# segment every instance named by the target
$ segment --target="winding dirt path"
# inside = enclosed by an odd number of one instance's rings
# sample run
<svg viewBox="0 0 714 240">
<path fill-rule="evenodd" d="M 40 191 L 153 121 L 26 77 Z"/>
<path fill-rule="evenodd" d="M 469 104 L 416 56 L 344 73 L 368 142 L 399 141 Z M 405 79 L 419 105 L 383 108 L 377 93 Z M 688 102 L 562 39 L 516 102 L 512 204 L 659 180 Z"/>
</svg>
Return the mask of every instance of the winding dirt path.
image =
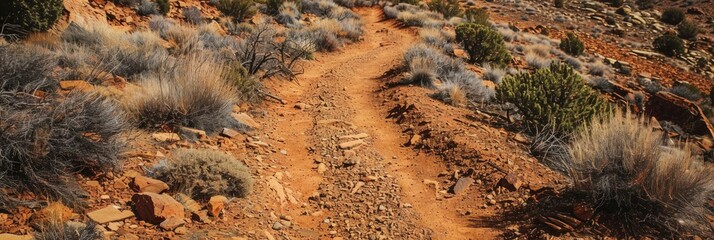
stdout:
<svg viewBox="0 0 714 240">
<path fill-rule="evenodd" d="M 424 154 L 419 155 L 408 147 L 403 146 L 408 139 L 397 125 L 387 118 L 388 112 L 381 104 L 378 92 L 383 84 L 378 80 L 381 76 L 401 63 L 404 52 L 417 42 L 416 31 L 396 27 L 394 21 L 382 21 L 382 11 L 377 8 L 364 8 L 356 10 L 364 22 L 364 40 L 346 45 L 338 52 L 317 55 L 315 61 L 308 62 L 304 74 L 299 76 L 298 81 L 279 83 L 271 88 L 286 101 L 285 105 L 272 104 L 268 110 L 282 117 L 274 122 L 276 129 L 271 135 L 272 139 L 284 140 L 285 144 L 278 147 L 287 151 L 287 157 L 275 163 L 285 167 L 292 177 L 284 182 L 284 186 L 302 194 L 298 201 L 307 203 L 310 207 L 285 205 L 285 211 L 296 217 L 296 221 L 301 228 L 313 230 L 301 232 L 303 237 L 326 237 L 342 236 L 348 239 L 382 237 L 393 239 L 481 239 L 494 238 L 500 232 L 494 229 L 474 227 L 468 219 L 458 215 L 455 203 L 436 198 L 435 186 L 425 184 L 424 180 L 434 178 L 446 169 L 439 158 Z M 339 144 L 352 140 L 344 137 L 365 132 L 369 137 L 362 140 L 364 144 L 352 150 L 342 149 Z M 320 165 L 326 169 L 321 174 L 316 170 Z"/>
</svg>

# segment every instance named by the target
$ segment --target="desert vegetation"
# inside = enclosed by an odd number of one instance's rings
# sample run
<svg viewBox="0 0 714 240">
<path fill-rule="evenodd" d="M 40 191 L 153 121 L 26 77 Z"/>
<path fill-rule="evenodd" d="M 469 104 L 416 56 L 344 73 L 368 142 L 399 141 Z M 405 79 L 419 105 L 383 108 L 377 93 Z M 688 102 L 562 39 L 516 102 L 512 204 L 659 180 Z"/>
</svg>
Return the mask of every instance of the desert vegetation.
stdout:
<svg viewBox="0 0 714 240">
<path fill-rule="evenodd" d="M 456 206 L 476 206 L 463 213 L 479 219 L 484 211 L 502 215 L 510 226 L 488 233 L 507 238 L 573 237 L 587 234 L 599 237 L 710 238 L 714 183 L 709 119 L 714 119 L 711 89 L 697 77 L 711 67 L 704 11 L 697 7 L 673 8 L 655 1 L 543 2 L 522 1 L 226 0 L 196 1 L 144 0 L 91 1 L 87 6 L 73 2 L 18 0 L 0 4 L 0 130 L 0 231 L 31 235 L 37 239 L 97 239 L 117 234 L 122 239 L 138 233 L 161 238 L 305 238 L 304 222 L 317 222 L 320 236 L 355 238 L 433 238 L 438 230 L 456 238 L 465 233 L 443 231 L 444 226 L 463 227 L 450 219 L 430 219 L 422 198 L 395 178 L 414 177 L 435 192 L 435 205 L 451 211 Z M 412 176 L 394 175 L 384 163 L 397 165 Z M 104 221 L 96 213 L 108 213 L 123 218 Z M 86 19 L 76 16 L 78 8 L 95 14 Z M 425 172 L 418 168 L 440 166 L 444 169 Z M 686 115 L 688 123 L 669 115 Z M 372 139 L 374 133 L 396 135 Z M 663 114 L 657 108 L 672 110 Z"/>
<path fill-rule="evenodd" d="M 244 197 L 248 195 L 253 187 L 253 179 L 249 169 L 244 164 L 228 154 L 219 151 L 207 150 L 179 149 L 173 153 L 172 158 L 158 163 L 150 170 L 149 175 L 164 181 L 174 187 L 175 191 L 179 192 L 202 199 L 206 199 L 216 195 L 224 195 L 230 197 Z"/>
</svg>

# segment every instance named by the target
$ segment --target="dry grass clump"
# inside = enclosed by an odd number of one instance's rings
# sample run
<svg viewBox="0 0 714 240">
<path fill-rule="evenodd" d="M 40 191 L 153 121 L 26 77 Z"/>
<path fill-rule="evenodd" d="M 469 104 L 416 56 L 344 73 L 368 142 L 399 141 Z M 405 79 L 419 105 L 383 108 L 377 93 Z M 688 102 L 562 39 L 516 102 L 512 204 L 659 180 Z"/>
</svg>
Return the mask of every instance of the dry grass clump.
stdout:
<svg viewBox="0 0 714 240">
<path fill-rule="evenodd" d="M 610 75 L 611 71 L 610 67 L 606 65 L 600 60 L 595 60 L 595 61 L 588 64 L 588 74 L 595 76 L 605 76 Z"/>
<path fill-rule="evenodd" d="M 234 124 L 231 115 L 233 106 L 237 103 L 237 97 L 234 88 L 225 79 L 224 68 L 211 57 L 200 55 L 191 55 L 171 66 L 166 66 L 161 73 L 143 78 L 139 83 L 140 90 L 132 93 L 128 98 L 125 104 L 127 109 L 137 126 L 144 128 L 159 128 L 165 126 L 174 127 L 185 126 L 204 130 L 210 133 L 216 132 L 223 128 Z"/>
<path fill-rule="evenodd" d="M 400 21 L 407 26 L 415 26 L 431 28 L 438 28 L 442 27 L 446 24 L 443 17 L 440 13 L 431 12 L 427 10 L 422 9 L 416 6 L 406 3 L 400 3 L 396 5 L 387 4 L 383 7 L 384 17 L 390 19 L 396 19 Z"/>
<path fill-rule="evenodd" d="M 466 94 L 462 89 L 460 85 L 452 82 L 446 82 L 439 87 L 436 93 L 431 96 L 451 105 L 455 106 L 460 107 L 466 106 L 468 104 L 468 100 Z"/>
<path fill-rule="evenodd" d="M 42 90 L 46 91 L 56 89 L 58 84 L 54 79 L 53 72 L 58 63 L 57 57 L 49 51 L 40 47 L 28 45 L 19 45 L 11 44 L 6 46 L 0 46 L 0 90 L 5 91 L 18 91 L 31 92 L 35 90 Z"/>
<path fill-rule="evenodd" d="M 610 215 L 625 228 L 621 230 L 627 234 L 638 235 L 653 230 L 665 235 L 678 236 L 682 234 L 699 234 L 703 237 L 713 235 L 707 217 L 711 214 L 708 204 L 714 193 L 714 177 L 711 166 L 692 154 L 688 149 L 665 146 L 662 134 L 653 130 L 642 119 L 618 111 L 614 116 L 607 118 L 597 118 L 591 122 L 587 130 L 577 133 L 568 148 L 569 156 L 564 158 L 563 164 L 566 168 L 566 174 L 573 180 L 574 190 L 586 193 L 598 211 Z"/>
<path fill-rule="evenodd" d="M 112 102 L 97 94 L 73 93 L 61 100 L 52 98 L 39 99 L 22 93 L 2 92 L 0 97 L 0 134 L 0 173 L 0 189 L 4 189 L 0 194 L 0 208 L 10 208 L 23 203 L 10 196 L 28 191 L 52 200 L 58 200 L 71 207 L 79 208 L 85 205 L 81 198 L 85 193 L 79 188 L 73 175 L 78 172 L 87 173 L 112 171 L 119 167 L 118 156 L 123 149 L 125 143 L 121 134 L 126 128 L 122 111 Z"/>
<path fill-rule="evenodd" d="M 492 81 L 498 85 L 500 84 L 503 78 L 506 74 L 506 70 L 496 67 L 492 66 L 489 64 L 485 64 L 484 67 L 484 71 L 483 78 L 486 80 Z"/>
<path fill-rule="evenodd" d="M 441 80 L 442 84 L 447 84 L 458 85 L 467 98 L 472 101 L 483 102 L 490 100 L 494 94 L 493 90 L 484 86 L 481 80 L 476 74 L 471 71 L 466 69 L 464 63 L 445 55 L 438 50 L 423 44 L 418 44 L 407 51 L 404 56 L 404 64 L 409 70 L 406 77 L 403 81 L 406 83 L 412 83 L 427 87 L 434 87 L 437 80 Z"/>
<path fill-rule="evenodd" d="M 292 28 L 300 27 L 300 12 L 296 3 L 287 1 L 281 5 L 275 18 L 278 23 L 285 25 Z"/>
<path fill-rule="evenodd" d="M 419 33 L 422 42 L 429 46 L 436 47 L 434 48 L 440 49 L 447 54 L 453 54 L 453 47 L 449 39 L 442 30 L 438 29 L 430 28 L 420 29 Z"/>
<path fill-rule="evenodd" d="M 525 55 L 525 59 L 528 65 L 533 68 L 538 69 L 543 69 L 548 67 L 555 61 L 552 59 L 550 59 L 533 52 L 529 52 Z"/>
<path fill-rule="evenodd" d="M 38 230 L 33 236 L 35 240 L 67 240 L 71 239 L 82 240 L 94 240 L 105 239 L 104 232 L 95 223 L 90 221 L 89 223 L 71 222 L 61 223 L 53 222 L 40 226 Z"/>
<path fill-rule="evenodd" d="M 202 199 L 207 199 L 215 195 L 225 195 L 229 197 L 246 197 L 252 190 L 254 181 L 249 168 L 229 154 L 216 150 L 176 149 L 168 160 L 164 160 L 155 166 L 150 170 L 149 175 L 165 182 L 171 186 L 173 190 L 187 194 Z"/>
</svg>

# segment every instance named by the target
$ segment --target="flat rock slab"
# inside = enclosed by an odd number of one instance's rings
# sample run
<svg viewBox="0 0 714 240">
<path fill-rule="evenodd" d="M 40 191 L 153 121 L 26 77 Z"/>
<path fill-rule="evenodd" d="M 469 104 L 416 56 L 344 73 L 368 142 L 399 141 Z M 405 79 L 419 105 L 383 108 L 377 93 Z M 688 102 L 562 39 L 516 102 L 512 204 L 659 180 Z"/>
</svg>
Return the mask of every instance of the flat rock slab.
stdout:
<svg viewBox="0 0 714 240">
<path fill-rule="evenodd" d="M 342 143 L 339 144 L 339 148 L 342 149 L 346 150 L 353 149 L 360 146 L 364 144 L 364 141 L 362 140 L 353 140 L 355 141 L 351 141 Z"/>
<path fill-rule="evenodd" d="M 238 113 L 240 114 L 233 113 L 232 116 L 234 119 L 240 123 L 241 123 L 252 129 L 260 129 L 261 127 L 261 125 L 248 115 L 244 113 Z"/>
<path fill-rule="evenodd" d="M 355 134 L 342 136 L 338 137 L 340 141 L 341 140 L 352 140 L 363 139 L 368 137 L 370 136 L 366 133 L 358 133 L 360 134 Z"/>
<path fill-rule="evenodd" d="M 178 134 L 174 133 L 156 133 L 152 134 L 152 136 L 156 141 L 163 142 L 176 141 L 180 141 L 180 137 Z"/>
<path fill-rule="evenodd" d="M 134 213 L 130 211 L 121 211 L 116 208 L 112 206 L 107 206 L 107 207 L 94 211 L 87 213 L 88 217 L 99 224 L 103 224 L 108 222 L 119 221 L 127 218 L 134 217 Z"/>
</svg>

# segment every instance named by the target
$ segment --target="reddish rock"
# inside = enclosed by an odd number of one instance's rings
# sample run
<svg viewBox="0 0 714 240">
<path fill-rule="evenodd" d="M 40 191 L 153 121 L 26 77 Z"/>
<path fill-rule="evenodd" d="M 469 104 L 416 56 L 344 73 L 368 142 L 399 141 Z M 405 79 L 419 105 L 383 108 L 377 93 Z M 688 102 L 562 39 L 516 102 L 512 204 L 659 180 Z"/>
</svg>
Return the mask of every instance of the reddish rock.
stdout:
<svg viewBox="0 0 714 240">
<path fill-rule="evenodd" d="M 502 178 L 497 184 L 497 186 L 503 187 L 509 190 L 510 191 L 517 191 L 523 184 L 520 178 L 517 174 L 513 173 L 509 173 L 509 174 Z"/>
<path fill-rule="evenodd" d="M 224 196 L 222 196 L 218 195 L 220 196 L 215 196 L 211 197 L 208 203 L 209 216 L 210 215 L 214 217 L 218 217 L 222 212 L 225 207 L 225 205 L 228 201 L 228 199 Z"/>
<path fill-rule="evenodd" d="M 243 124 L 252 129 L 260 129 L 261 127 L 261 125 L 254 120 L 248 115 L 244 113 L 240 113 L 240 114 L 233 113 L 232 116 L 235 120 Z"/>
<path fill-rule="evenodd" d="M 130 211 L 121 211 L 116 208 L 112 206 L 107 206 L 107 207 L 94 211 L 87 213 L 87 216 L 94 221 L 100 224 L 104 224 L 104 223 L 122 220 L 127 218 L 134 217 L 134 214 Z"/>
<path fill-rule="evenodd" d="M 150 178 L 143 176 L 138 176 L 133 179 L 130 185 L 131 189 L 137 192 L 142 192 L 161 193 L 169 189 L 168 185 L 162 181 Z"/>
<path fill-rule="evenodd" d="M 701 136 L 714 136 L 714 129 L 706 116 L 702 110 L 697 104 L 668 92 L 662 91 L 650 97 L 646 104 L 645 110 L 647 115 L 654 117 L 659 121 L 669 121 L 681 127 L 685 132 Z"/>
<path fill-rule="evenodd" d="M 184 209 L 183 205 L 168 195 L 164 194 L 159 194 L 148 192 L 134 194 L 132 197 L 132 201 L 134 204 L 134 209 L 138 218 L 147 222 L 154 224 L 159 224 L 167 219 L 171 217 L 176 217 L 182 219 L 184 218 Z"/>
<path fill-rule="evenodd" d="M 163 229 L 166 230 L 171 231 L 175 229 L 184 225 L 185 225 L 185 220 L 184 222 L 183 218 L 179 218 L 174 216 L 172 216 L 161 222 L 159 226 Z"/>
</svg>

